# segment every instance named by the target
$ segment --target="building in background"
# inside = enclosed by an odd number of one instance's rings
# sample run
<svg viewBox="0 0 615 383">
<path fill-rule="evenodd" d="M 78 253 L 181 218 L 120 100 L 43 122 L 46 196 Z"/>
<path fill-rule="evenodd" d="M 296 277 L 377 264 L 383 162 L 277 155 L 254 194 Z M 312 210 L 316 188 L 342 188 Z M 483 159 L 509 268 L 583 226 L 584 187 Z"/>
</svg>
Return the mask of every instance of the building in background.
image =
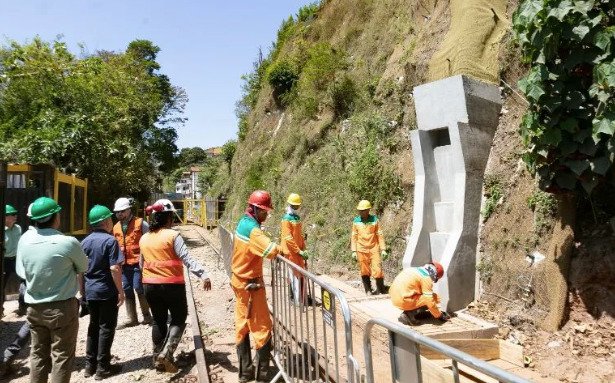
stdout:
<svg viewBox="0 0 615 383">
<path fill-rule="evenodd" d="M 182 175 L 180 179 L 176 184 L 176 193 L 181 194 L 184 199 L 201 199 L 202 195 L 200 189 L 198 185 L 198 179 L 201 168 L 196 166 L 192 166 L 186 171 L 182 172 Z"/>
</svg>

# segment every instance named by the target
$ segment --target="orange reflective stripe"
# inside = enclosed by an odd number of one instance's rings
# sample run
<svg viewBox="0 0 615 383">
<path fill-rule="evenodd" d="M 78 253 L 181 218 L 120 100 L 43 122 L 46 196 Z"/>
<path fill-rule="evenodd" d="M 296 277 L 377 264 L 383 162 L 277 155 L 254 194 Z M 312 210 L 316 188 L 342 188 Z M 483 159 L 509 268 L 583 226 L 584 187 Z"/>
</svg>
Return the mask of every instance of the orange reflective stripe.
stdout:
<svg viewBox="0 0 615 383">
<path fill-rule="evenodd" d="M 159 284 L 172 283 L 180 284 L 184 283 L 184 279 L 183 274 L 182 276 L 178 276 L 158 277 L 143 277 L 142 279 L 143 283 Z"/>
<path fill-rule="evenodd" d="M 182 266 L 182 261 L 178 259 L 171 259 L 171 260 L 149 261 L 145 261 L 143 264 L 143 268 L 148 268 L 165 267 Z"/>
</svg>

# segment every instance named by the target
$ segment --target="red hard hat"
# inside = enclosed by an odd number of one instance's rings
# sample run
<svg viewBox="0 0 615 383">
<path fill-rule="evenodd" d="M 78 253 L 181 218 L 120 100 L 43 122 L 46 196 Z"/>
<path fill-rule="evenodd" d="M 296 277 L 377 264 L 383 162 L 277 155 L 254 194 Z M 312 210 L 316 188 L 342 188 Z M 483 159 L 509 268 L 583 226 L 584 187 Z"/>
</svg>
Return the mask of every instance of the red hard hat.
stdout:
<svg viewBox="0 0 615 383">
<path fill-rule="evenodd" d="M 248 204 L 253 205 L 259 208 L 264 209 L 268 211 L 273 209 L 272 205 L 271 196 L 267 191 L 259 190 L 252 192 L 248 200 Z"/>
<path fill-rule="evenodd" d="M 432 261 L 434 262 L 431 262 L 434 266 L 436 270 L 436 275 L 438 279 L 438 280 L 442 278 L 444 274 L 444 269 L 442 265 L 438 262 Z"/>
</svg>

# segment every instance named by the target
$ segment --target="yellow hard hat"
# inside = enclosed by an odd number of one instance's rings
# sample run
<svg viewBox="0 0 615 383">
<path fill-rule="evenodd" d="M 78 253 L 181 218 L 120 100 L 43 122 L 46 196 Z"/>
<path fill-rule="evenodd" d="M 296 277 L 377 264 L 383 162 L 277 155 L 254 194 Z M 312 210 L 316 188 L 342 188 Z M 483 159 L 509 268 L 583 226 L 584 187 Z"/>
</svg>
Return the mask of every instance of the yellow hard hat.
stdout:
<svg viewBox="0 0 615 383">
<path fill-rule="evenodd" d="M 291 205 L 300 206 L 302 203 L 302 199 L 300 195 L 295 193 L 291 193 L 288 198 L 287 201 L 287 203 Z"/>
<path fill-rule="evenodd" d="M 358 203 L 357 208 L 357 210 L 367 210 L 372 208 L 372 207 L 371 203 L 367 200 L 362 200 Z"/>
</svg>

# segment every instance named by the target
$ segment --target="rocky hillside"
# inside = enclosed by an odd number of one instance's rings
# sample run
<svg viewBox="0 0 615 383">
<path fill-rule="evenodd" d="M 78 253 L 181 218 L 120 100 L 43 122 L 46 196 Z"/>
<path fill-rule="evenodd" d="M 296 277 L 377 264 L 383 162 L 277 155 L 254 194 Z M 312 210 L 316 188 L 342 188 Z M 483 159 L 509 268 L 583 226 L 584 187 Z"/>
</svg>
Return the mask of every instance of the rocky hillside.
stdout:
<svg viewBox="0 0 615 383">
<path fill-rule="evenodd" d="M 307 229 L 309 248 L 316 255 L 313 268 L 350 279 L 358 278 L 355 264 L 349 259 L 350 225 L 357 201 L 366 197 L 372 201 L 383 222 L 386 239 L 394 254 L 385 264 L 386 279 L 390 281 L 400 269 L 412 216 L 414 172 L 408 132 L 416 128 L 412 89 L 442 73 L 441 58 L 465 48 L 451 44 L 449 26 L 469 35 L 482 27 L 478 22 L 472 27 L 450 25 L 456 2 L 393 0 L 335 0 L 304 7 L 282 24 L 270 52 L 256 60 L 254 72 L 245 76 L 244 97 L 238 104 L 239 140 L 230 168 L 226 168 L 212 190 L 229 197 L 225 219 L 232 224 L 242 215 L 248 193 L 257 188 L 272 190 L 276 210 L 267 222 L 268 230 L 276 236 L 288 192 L 298 192 L 304 197 L 303 214 Z M 541 192 L 521 161 L 522 147 L 518 126 L 528 104 L 515 84 L 528 70 L 520 62 L 518 49 L 512 41 L 508 20 L 517 6 L 517 1 L 474 1 L 495 22 L 490 40 L 481 42 L 496 52 L 493 61 L 485 60 L 484 72 L 471 70 L 468 60 L 459 63 L 460 71 L 499 82 L 504 102 L 485 177 L 478 269 L 486 299 L 498 304 L 514 302 L 507 312 L 521 311 L 525 319 L 535 323 L 545 315 L 548 304 L 547 290 L 549 278 L 539 264 L 530 267 L 526 255 L 533 252 L 546 253 L 555 220 L 556 205 L 551 195 Z M 613 285 L 604 275 L 613 275 L 615 261 L 599 250 L 609 246 L 613 231 L 607 222 L 615 213 L 609 198 L 599 201 L 579 201 L 580 212 L 596 212 L 592 214 L 580 214 L 578 253 L 573 262 L 572 287 L 577 300 L 589 302 L 579 308 L 593 312 L 594 318 L 615 314 Z M 587 262 L 599 266 L 602 276 L 595 280 L 593 269 L 581 266 Z"/>
</svg>

